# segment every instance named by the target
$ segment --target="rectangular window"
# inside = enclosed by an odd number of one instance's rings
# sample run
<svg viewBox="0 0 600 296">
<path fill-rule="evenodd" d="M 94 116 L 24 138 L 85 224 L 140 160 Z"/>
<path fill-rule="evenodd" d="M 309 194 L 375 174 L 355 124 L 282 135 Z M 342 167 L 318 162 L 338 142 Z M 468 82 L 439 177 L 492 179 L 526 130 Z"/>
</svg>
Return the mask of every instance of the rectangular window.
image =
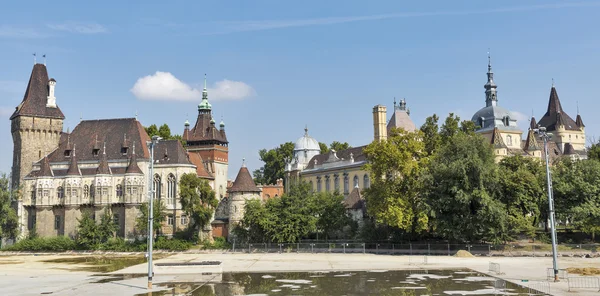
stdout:
<svg viewBox="0 0 600 296">
<path fill-rule="evenodd" d="M 173 225 L 174 221 L 174 219 L 173 215 L 168 215 L 167 218 L 167 223 L 169 226 Z"/>
<path fill-rule="evenodd" d="M 48 189 L 44 189 L 43 192 L 43 197 L 49 197 L 49 190 Z"/>
<path fill-rule="evenodd" d="M 108 197 L 108 189 L 107 187 L 103 187 L 102 190 L 102 196 L 107 197 Z"/>
<path fill-rule="evenodd" d="M 120 219 L 119 214 L 114 214 L 113 217 L 113 223 L 118 226 L 119 224 Z"/>
<path fill-rule="evenodd" d="M 29 217 L 29 221 L 28 230 L 32 230 L 35 229 L 36 225 L 36 215 L 35 213 L 31 213 Z"/>
<path fill-rule="evenodd" d="M 181 225 L 187 225 L 188 221 L 187 217 L 186 215 L 182 215 L 181 218 Z"/>
<path fill-rule="evenodd" d="M 59 215 L 55 215 L 54 228 L 55 230 L 59 230 L 61 226 L 61 216 Z"/>
</svg>

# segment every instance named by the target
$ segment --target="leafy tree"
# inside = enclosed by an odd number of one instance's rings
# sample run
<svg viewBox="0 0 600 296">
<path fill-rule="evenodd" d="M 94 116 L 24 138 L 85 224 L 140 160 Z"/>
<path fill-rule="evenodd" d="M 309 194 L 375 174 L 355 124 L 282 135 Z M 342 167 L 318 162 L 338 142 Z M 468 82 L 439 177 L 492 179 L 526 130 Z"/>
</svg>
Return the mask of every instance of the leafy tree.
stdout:
<svg viewBox="0 0 600 296">
<path fill-rule="evenodd" d="M 539 221 L 540 213 L 540 206 L 544 206 L 544 199 L 545 195 L 544 190 L 544 181 L 545 173 L 542 168 L 541 164 L 537 159 L 527 158 L 520 156 L 513 156 L 502 159 L 500 163 L 499 175 L 500 179 L 500 190 L 499 199 L 506 207 L 508 214 L 508 229 L 512 238 L 515 238 L 518 233 L 525 233 L 531 237 L 535 236 L 536 225 Z"/>
<path fill-rule="evenodd" d="M 172 134 L 169 126 L 166 123 L 158 127 L 154 124 L 151 125 L 147 127 L 145 127 L 145 131 L 151 139 L 154 136 L 158 136 L 162 138 L 164 140 L 177 140 L 181 142 L 184 147 L 186 145 L 186 141 L 182 139 L 182 136 L 177 134 Z"/>
<path fill-rule="evenodd" d="M 0 238 L 8 238 L 15 239 L 18 235 L 18 218 L 14 207 L 12 203 L 16 198 L 17 192 L 15 191 L 12 192 L 13 197 L 11 200 L 11 193 L 9 189 L 9 179 L 3 174 L 0 178 Z"/>
<path fill-rule="evenodd" d="M 587 155 L 589 160 L 595 160 L 600 161 L 600 142 L 595 142 L 597 143 L 593 143 L 590 147 L 588 147 Z"/>
<path fill-rule="evenodd" d="M 161 125 L 158 130 L 158 135 L 164 139 L 170 139 L 172 138 L 171 131 L 168 125 L 166 123 L 162 125 Z"/>
<path fill-rule="evenodd" d="M 190 226 L 195 230 L 199 230 L 209 224 L 213 214 L 218 204 L 215 192 L 212 189 L 207 181 L 200 178 L 194 173 L 183 174 L 179 183 L 180 189 L 180 199 L 183 211 L 187 213 L 192 218 Z"/>
<path fill-rule="evenodd" d="M 312 201 L 314 214 L 317 218 L 316 225 L 317 232 L 324 234 L 326 239 L 333 237 L 338 233 L 340 233 L 348 226 L 350 226 L 351 230 L 355 230 L 357 226 L 350 216 L 349 216 L 344 204 L 343 205 L 344 196 L 336 193 L 319 193 L 317 194 L 313 194 Z"/>
<path fill-rule="evenodd" d="M 77 229 L 77 234 L 76 241 L 79 246 L 85 249 L 95 249 L 100 242 L 99 235 L 98 226 L 92 217 L 90 211 L 84 211 L 82 217 L 79 219 L 77 219 L 79 223 Z"/>
<path fill-rule="evenodd" d="M 244 208 L 244 215 L 239 225 L 236 226 L 232 231 L 235 237 L 242 241 L 251 242 L 262 242 L 269 240 L 266 229 L 271 222 L 265 206 L 258 200 L 248 200 Z"/>
<path fill-rule="evenodd" d="M 429 179 L 426 185 L 428 190 L 428 202 L 435 225 L 435 231 L 448 239 L 458 241 L 477 241 L 484 240 L 496 242 L 505 241 L 507 237 L 507 223 L 508 217 L 505 207 L 497 198 L 499 190 L 498 171 L 491 146 L 479 135 L 463 133 L 456 129 L 458 120 L 451 114 L 442 129 L 447 140 L 434 155 L 429 166 Z"/>
<path fill-rule="evenodd" d="M 115 233 L 117 230 L 117 226 L 114 222 L 110 209 L 107 207 L 101 217 L 100 222 L 98 226 L 98 235 L 100 243 L 106 243 L 109 239 L 114 237 Z"/>
<path fill-rule="evenodd" d="M 256 183 L 265 184 L 275 184 L 277 180 L 284 178 L 284 175 L 286 163 L 290 161 L 293 157 L 294 143 L 290 142 L 286 142 L 278 147 L 270 150 L 262 149 L 259 152 L 260 159 L 265 165 L 259 169 L 254 171 L 253 174 Z"/>
<path fill-rule="evenodd" d="M 286 242 L 296 242 L 310 233 L 316 230 L 317 219 L 313 211 L 309 205 L 311 204 L 310 199 L 312 192 L 310 185 L 303 183 L 292 187 L 289 192 L 278 198 L 269 199 L 266 203 L 266 209 L 271 220 L 264 223 L 267 235 L 272 241 L 281 243 Z"/>
<path fill-rule="evenodd" d="M 425 149 L 425 143 L 421 140 L 423 136 L 421 131 L 409 132 L 402 129 L 393 129 L 388 136 L 388 141 L 374 141 L 363 150 L 368 162 L 365 169 L 370 172 L 372 184 L 365 192 L 368 213 L 375 218 L 375 222 L 384 224 L 401 229 L 414 235 L 427 229 L 428 225 L 427 206 L 425 202 L 424 189 L 424 174 L 428 160 Z"/>
<path fill-rule="evenodd" d="M 439 118 L 436 114 L 434 114 L 426 118 L 425 123 L 421 126 L 420 130 L 423 136 L 424 148 L 427 155 L 431 155 L 437 150 L 441 143 L 438 124 Z"/>
<path fill-rule="evenodd" d="M 151 138 L 156 135 L 158 135 L 158 129 L 156 125 L 154 124 L 144 128 L 149 137 Z"/>
<path fill-rule="evenodd" d="M 451 138 L 459 133 L 460 129 L 459 125 L 460 121 L 460 118 L 453 113 L 449 113 L 448 117 L 445 120 L 444 124 L 441 126 L 440 131 L 440 137 L 442 142 L 446 142 L 447 141 Z"/>
<path fill-rule="evenodd" d="M 162 223 L 166 220 L 165 212 L 166 208 L 162 200 L 154 198 L 153 203 L 153 223 L 154 237 L 156 237 L 162 227 Z M 149 205 L 147 202 L 141 204 L 140 209 L 140 215 L 137 217 L 135 229 L 142 235 L 147 235 L 148 229 L 148 221 Z"/>
<path fill-rule="evenodd" d="M 333 141 L 329 146 L 331 150 L 339 151 L 351 148 L 351 146 L 346 142 L 342 143 L 337 141 Z"/>
<path fill-rule="evenodd" d="M 322 154 L 327 154 L 329 152 L 329 148 L 326 143 L 319 142 L 319 146 L 321 151 L 319 152 Z"/>
</svg>

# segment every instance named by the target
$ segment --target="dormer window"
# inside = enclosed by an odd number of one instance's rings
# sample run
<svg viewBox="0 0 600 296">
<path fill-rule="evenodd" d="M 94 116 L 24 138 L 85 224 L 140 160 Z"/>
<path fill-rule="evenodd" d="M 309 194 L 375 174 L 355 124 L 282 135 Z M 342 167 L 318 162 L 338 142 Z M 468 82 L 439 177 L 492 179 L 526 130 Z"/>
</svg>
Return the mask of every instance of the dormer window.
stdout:
<svg viewBox="0 0 600 296">
<path fill-rule="evenodd" d="M 503 121 L 503 122 L 505 126 L 509 126 L 510 119 L 509 116 L 504 116 Z"/>
<path fill-rule="evenodd" d="M 99 154 L 99 150 L 101 149 L 94 148 L 92 151 L 92 155 L 95 157 L 97 157 Z"/>
<path fill-rule="evenodd" d="M 70 157 L 71 155 L 71 151 L 73 150 L 65 150 L 64 153 L 65 158 L 66 157 Z"/>
<path fill-rule="evenodd" d="M 126 155 L 128 154 L 128 147 L 122 147 L 121 150 L 121 154 Z"/>
</svg>

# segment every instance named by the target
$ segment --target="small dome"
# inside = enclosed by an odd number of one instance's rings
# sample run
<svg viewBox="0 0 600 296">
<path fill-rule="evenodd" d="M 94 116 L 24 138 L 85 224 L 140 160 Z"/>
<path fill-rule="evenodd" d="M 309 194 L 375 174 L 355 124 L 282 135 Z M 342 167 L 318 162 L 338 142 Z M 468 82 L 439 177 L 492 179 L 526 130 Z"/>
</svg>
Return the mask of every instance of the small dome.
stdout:
<svg viewBox="0 0 600 296">
<path fill-rule="evenodd" d="M 201 103 L 198 106 L 198 108 L 199 110 L 203 109 L 207 110 L 205 109 L 211 109 L 212 107 L 210 103 L 209 104 L 208 100 L 203 99 Z"/>
<path fill-rule="evenodd" d="M 186 126 L 190 126 L 190 123 L 187 119 L 184 124 Z"/>
<path fill-rule="evenodd" d="M 57 81 L 53 78 L 51 78 L 50 77 L 49 82 L 55 82 Z"/>
<path fill-rule="evenodd" d="M 225 127 L 225 124 L 223 120 L 221 120 L 220 125 L 220 127 Z"/>
<path fill-rule="evenodd" d="M 302 151 L 306 150 L 313 151 L 320 151 L 320 149 L 319 142 L 315 139 L 309 136 L 308 133 L 308 129 L 305 129 L 305 133 L 304 136 L 299 138 L 296 142 L 294 147 L 294 151 Z"/>
<path fill-rule="evenodd" d="M 213 119 L 211 119 L 210 122 L 211 125 L 214 125 L 215 124 L 215 120 Z"/>
<path fill-rule="evenodd" d="M 480 130 L 485 130 L 492 129 L 497 126 L 501 130 L 519 130 L 516 121 L 516 117 L 513 113 L 506 109 L 497 105 L 493 105 L 491 106 L 487 106 L 483 108 L 478 111 L 473 115 L 472 120 L 476 126 L 480 126 Z M 508 124 L 504 121 L 508 119 Z"/>
</svg>

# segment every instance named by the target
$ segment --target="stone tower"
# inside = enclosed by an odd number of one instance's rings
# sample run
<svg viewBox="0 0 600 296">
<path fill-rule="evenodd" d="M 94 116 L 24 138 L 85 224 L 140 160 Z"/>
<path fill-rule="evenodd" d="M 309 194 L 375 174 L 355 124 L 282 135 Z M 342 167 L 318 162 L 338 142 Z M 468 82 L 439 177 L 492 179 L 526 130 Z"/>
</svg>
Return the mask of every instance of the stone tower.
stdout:
<svg viewBox="0 0 600 296">
<path fill-rule="evenodd" d="M 374 135 L 374 140 L 378 141 L 387 140 L 387 121 L 386 117 L 387 113 L 387 108 L 382 105 L 376 105 L 373 109 L 373 113 Z"/>
<path fill-rule="evenodd" d="M 40 160 L 48 153 L 52 152 L 58 145 L 60 140 L 63 127 L 64 115 L 56 103 L 55 91 L 56 81 L 48 76 L 47 69 L 44 64 L 35 64 L 33 68 L 25 94 L 21 103 L 17 106 L 15 111 L 10 118 L 11 122 L 11 131 L 14 143 L 12 173 L 12 184 L 13 188 L 19 188 L 21 185 L 25 176 L 31 171 L 34 163 Z"/>
<path fill-rule="evenodd" d="M 244 209 L 247 200 L 261 200 L 260 194 L 261 190 L 256 186 L 245 164 L 243 164 L 239 171 L 237 176 L 233 184 L 229 189 L 229 228 L 230 232 L 243 218 L 244 214 Z"/>
</svg>

